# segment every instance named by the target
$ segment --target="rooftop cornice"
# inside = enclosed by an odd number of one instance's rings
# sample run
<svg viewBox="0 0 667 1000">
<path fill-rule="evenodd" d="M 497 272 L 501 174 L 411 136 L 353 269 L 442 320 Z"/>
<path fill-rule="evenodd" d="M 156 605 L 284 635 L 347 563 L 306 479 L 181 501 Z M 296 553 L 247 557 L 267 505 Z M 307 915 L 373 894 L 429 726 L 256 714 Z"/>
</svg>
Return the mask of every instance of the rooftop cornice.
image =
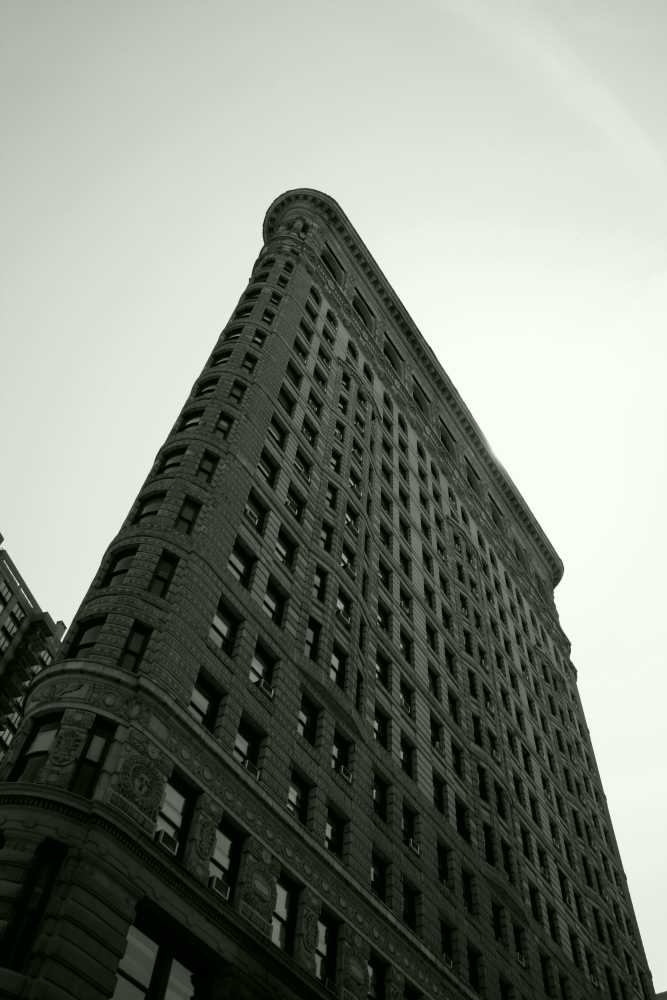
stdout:
<svg viewBox="0 0 667 1000">
<path fill-rule="evenodd" d="M 319 219 L 340 240 L 384 307 L 388 315 L 405 337 L 417 357 L 425 367 L 467 436 L 467 442 L 490 475 L 491 480 L 500 491 L 542 554 L 551 570 L 551 583 L 555 587 L 563 575 L 562 561 L 511 478 L 493 454 L 480 428 L 447 374 L 348 218 L 334 199 L 314 189 L 301 188 L 288 191 L 276 198 L 267 210 L 263 227 L 264 242 L 268 244 L 278 233 L 282 219 L 298 207 L 311 218 Z"/>
</svg>

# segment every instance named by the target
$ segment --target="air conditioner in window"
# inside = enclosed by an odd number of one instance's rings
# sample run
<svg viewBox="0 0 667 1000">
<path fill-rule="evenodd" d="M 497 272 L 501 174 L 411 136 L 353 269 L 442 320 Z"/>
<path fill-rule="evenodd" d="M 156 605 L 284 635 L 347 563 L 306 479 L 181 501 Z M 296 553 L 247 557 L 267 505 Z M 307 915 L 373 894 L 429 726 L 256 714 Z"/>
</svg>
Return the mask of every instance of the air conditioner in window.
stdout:
<svg viewBox="0 0 667 1000">
<path fill-rule="evenodd" d="M 244 516 L 251 524 L 257 528 L 259 528 L 260 522 L 260 518 L 258 514 L 250 506 L 246 506 L 244 510 Z"/>
<path fill-rule="evenodd" d="M 344 765 L 340 765 L 338 770 L 340 774 L 348 784 L 352 784 L 352 775 L 349 769 Z"/>
<path fill-rule="evenodd" d="M 522 968 L 526 968 L 527 964 L 525 955 L 521 951 L 517 951 L 516 955 L 516 959 L 518 963 Z"/>
<path fill-rule="evenodd" d="M 227 902 L 229 900 L 231 892 L 231 887 L 222 876 L 211 876 L 208 880 L 208 887 Z"/>
<path fill-rule="evenodd" d="M 408 838 L 408 846 L 417 856 L 421 856 L 421 847 L 420 843 L 417 839 L 413 838 Z"/>
<path fill-rule="evenodd" d="M 248 772 L 252 776 L 257 780 L 259 780 L 260 774 L 260 770 L 253 762 L 246 758 L 243 762 L 243 766 Z"/>
<path fill-rule="evenodd" d="M 160 829 L 155 832 L 154 839 L 163 849 L 174 855 L 178 854 L 179 842 L 175 836 L 165 829 Z"/>
<path fill-rule="evenodd" d="M 348 628 L 351 626 L 351 616 L 347 612 L 340 608 L 336 608 L 336 614 Z"/>
<path fill-rule="evenodd" d="M 263 679 L 259 679 L 259 687 L 268 698 L 273 699 L 274 695 L 274 688 Z"/>
</svg>

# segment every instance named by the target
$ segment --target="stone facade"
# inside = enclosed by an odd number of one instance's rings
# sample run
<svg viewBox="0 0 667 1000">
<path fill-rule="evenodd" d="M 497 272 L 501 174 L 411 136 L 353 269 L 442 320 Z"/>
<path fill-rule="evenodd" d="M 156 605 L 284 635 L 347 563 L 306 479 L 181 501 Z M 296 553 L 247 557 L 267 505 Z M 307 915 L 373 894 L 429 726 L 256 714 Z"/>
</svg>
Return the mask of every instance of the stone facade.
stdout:
<svg viewBox="0 0 667 1000">
<path fill-rule="evenodd" d="M 654 994 L 578 695 L 568 640 L 559 625 L 552 594 L 563 570 L 560 560 L 506 473 L 496 463 L 468 410 L 340 208 L 325 195 L 303 190 L 285 194 L 268 209 L 263 247 L 248 284 L 79 608 L 61 658 L 34 681 L 24 722 L 1 774 L 0 997 L 48 1000 L 182 996 L 205 1000 L 316 998 L 407 1000 L 652 998 Z"/>
</svg>

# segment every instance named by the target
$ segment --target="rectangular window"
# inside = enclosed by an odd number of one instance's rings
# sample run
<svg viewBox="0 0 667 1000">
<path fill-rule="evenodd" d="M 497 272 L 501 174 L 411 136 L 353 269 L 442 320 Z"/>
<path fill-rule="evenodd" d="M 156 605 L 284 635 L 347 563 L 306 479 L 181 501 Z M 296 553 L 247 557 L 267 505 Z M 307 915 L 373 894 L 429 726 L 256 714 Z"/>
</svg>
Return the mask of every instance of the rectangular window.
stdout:
<svg viewBox="0 0 667 1000">
<path fill-rule="evenodd" d="M 200 408 L 185 411 L 182 415 L 177 430 L 180 432 L 194 428 L 200 423 L 204 410 Z"/>
<path fill-rule="evenodd" d="M 367 976 L 368 980 L 367 991 L 367 1000 L 386 1000 L 386 965 L 376 956 L 372 954 L 368 961 L 367 968 Z"/>
<path fill-rule="evenodd" d="M 192 533 L 194 527 L 203 504 L 190 497 L 185 497 L 174 525 L 176 529 L 188 535 Z"/>
<path fill-rule="evenodd" d="M 297 721 L 297 734 L 314 746 L 316 741 L 319 710 L 317 706 L 304 694 L 302 696 Z"/>
<path fill-rule="evenodd" d="M 268 511 L 257 495 L 251 492 L 244 507 L 243 515 L 246 521 L 257 531 L 261 534 L 263 532 Z"/>
<path fill-rule="evenodd" d="M 220 695 L 204 675 L 200 672 L 195 682 L 188 707 L 190 713 L 200 725 L 212 732 L 217 718 L 221 700 Z"/>
<path fill-rule="evenodd" d="M 232 652 L 238 626 L 238 620 L 221 600 L 215 613 L 210 627 L 208 636 L 215 646 L 228 654 Z"/>
<path fill-rule="evenodd" d="M 137 670 L 142 660 L 149 642 L 153 629 L 140 621 L 136 621 L 132 624 L 119 660 L 119 667 L 123 669 L 135 671 Z"/>
<path fill-rule="evenodd" d="M 315 950 L 315 975 L 318 980 L 332 987 L 336 980 L 338 940 L 338 925 L 334 918 L 322 911 L 317 923 L 317 934 Z"/>
<path fill-rule="evenodd" d="M 331 655 L 329 669 L 329 679 L 343 690 L 345 688 L 347 657 L 345 652 L 335 643 L 334 643 Z"/>
<path fill-rule="evenodd" d="M 208 484 L 211 483 L 217 468 L 219 460 L 218 456 L 213 452 L 205 450 L 201 458 L 195 474 L 197 478 Z"/>
<path fill-rule="evenodd" d="M 266 649 L 261 643 L 257 643 L 251 661 L 249 671 L 249 679 L 251 683 L 257 685 L 268 697 L 272 698 L 274 693 L 272 682 L 275 663 L 275 659 Z"/>
<path fill-rule="evenodd" d="M 238 874 L 244 837 L 242 833 L 234 826 L 223 820 L 215 832 L 214 848 L 209 863 L 209 887 L 218 893 L 226 900 L 230 899 L 236 883 Z"/>
<path fill-rule="evenodd" d="M 256 558 L 252 552 L 246 547 L 238 536 L 237 536 L 229 556 L 227 567 L 230 573 L 242 586 L 247 588 L 250 584 L 253 568 L 256 562 Z"/>
<path fill-rule="evenodd" d="M 266 450 L 262 450 L 258 464 L 257 469 L 260 474 L 265 480 L 269 486 L 273 487 L 277 479 L 279 469 L 278 465 Z"/>
<path fill-rule="evenodd" d="M 98 717 L 89 731 L 83 752 L 77 764 L 70 783 L 69 788 L 73 793 L 87 797 L 92 796 L 102 769 L 109 747 L 114 737 L 116 726 L 104 719 Z"/>
<path fill-rule="evenodd" d="M 101 586 L 105 587 L 122 581 L 130 567 L 137 552 L 137 546 L 123 549 L 111 556 L 107 569 L 102 580 Z"/>
<path fill-rule="evenodd" d="M 271 930 L 271 939 L 274 944 L 289 954 L 293 953 L 296 927 L 298 887 L 283 874 L 276 882 L 275 891 L 275 902 L 272 915 Z"/>
<path fill-rule="evenodd" d="M 155 839 L 169 852 L 181 857 L 184 849 L 194 804 L 194 792 L 177 775 L 173 775 L 165 786 L 162 802 L 159 809 L 156 824 Z"/>
<path fill-rule="evenodd" d="M 388 795 L 389 785 L 377 773 L 373 773 L 372 793 L 373 809 L 375 814 L 386 823 L 388 815 Z"/>
<path fill-rule="evenodd" d="M 233 426 L 234 420 L 232 416 L 224 411 L 221 411 L 215 425 L 215 431 L 218 432 L 223 440 L 227 440 Z"/>
<path fill-rule="evenodd" d="M 287 600 L 286 596 L 280 587 L 274 579 L 270 577 L 268 581 L 262 604 L 263 610 L 274 623 L 279 626 L 283 624 Z"/>
<path fill-rule="evenodd" d="M 31 782 L 36 781 L 53 744 L 61 722 L 61 716 L 51 716 L 36 721 L 31 735 L 24 744 L 19 756 L 9 776 L 9 780 Z"/>
<path fill-rule="evenodd" d="M 262 733 L 243 715 L 238 726 L 233 749 L 233 757 L 240 764 L 256 779 L 260 778 L 259 759 L 262 741 Z"/>
<path fill-rule="evenodd" d="M 167 594 L 173 579 L 179 560 L 177 556 L 165 550 L 163 550 L 153 574 L 148 588 L 150 593 L 163 599 Z"/>
<path fill-rule="evenodd" d="M 158 474 L 164 474 L 180 467 L 181 464 L 187 450 L 184 446 L 179 448 L 175 448 L 163 453 L 157 468 Z"/>
<path fill-rule="evenodd" d="M 163 502 L 166 496 L 166 492 L 156 492 L 144 496 L 139 499 L 133 521 L 135 525 L 146 518 L 156 516 L 159 512 Z"/>
<path fill-rule="evenodd" d="M 327 809 L 325 827 L 325 847 L 331 853 L 342 859 L 343 855 L 346 820 L 330 806 Z"/>
<path fill-rule="evenodd" d="M 285 531 L 281 528 L 278 533 L 275 548 L 275 556 L 278 562 L 288 569 L 293 570 L 296 553 L 296 544 Z"/>
<path fill-rule="evenodd" d="M 289 780 L 287 798 L 287 809 L 303 826 L 307 825 L 310 787 L 304 778 L 296 771 L 292 769 Z"/>
</svg>

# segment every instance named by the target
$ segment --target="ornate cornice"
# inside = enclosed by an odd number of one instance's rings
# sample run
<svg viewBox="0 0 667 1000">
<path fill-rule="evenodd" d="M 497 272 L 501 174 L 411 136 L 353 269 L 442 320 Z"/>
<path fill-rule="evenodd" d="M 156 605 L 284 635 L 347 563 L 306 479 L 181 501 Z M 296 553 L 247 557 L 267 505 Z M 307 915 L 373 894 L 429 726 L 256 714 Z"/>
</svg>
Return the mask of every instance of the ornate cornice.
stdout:
<svg viewBox="0 0 667 1000">
<path fill-rule="evenodd" d="M 309 219 L 318 220 L 335 235 L 348 252 L 355 265 L 384 307 L 387 316 L 402 334 L 416 357 L 426 370 L 465 433 L 469 445 L 540 552 L 551 570 L 551 583 L 555 587 L 563 575 L 563 563 L 509 475 L 492 453 L 486 439 L 460 395 L 357 232 L 336 201 L 327 195 L 312 189 L 296 189 L 282 193 L 270 206 L 264 219 L 263 234 L 265 245 L 275 239 L 287 214 L 305 213 Z"/>
</svg>

